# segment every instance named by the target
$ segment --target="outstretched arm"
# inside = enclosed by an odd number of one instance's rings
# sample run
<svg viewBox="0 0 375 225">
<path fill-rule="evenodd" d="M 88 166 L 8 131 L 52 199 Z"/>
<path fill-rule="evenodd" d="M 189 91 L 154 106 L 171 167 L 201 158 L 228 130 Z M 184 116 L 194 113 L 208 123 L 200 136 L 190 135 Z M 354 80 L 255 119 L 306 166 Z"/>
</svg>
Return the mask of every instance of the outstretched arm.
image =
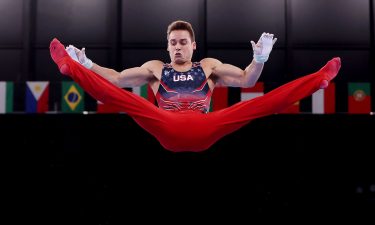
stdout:
<svg viewBox="0 0 375 225">
<path fill-rule="evenodd" d="M 211 66 L 212 70 L 212 74 L 216 79 L 217 84 L 225 86 L 242 87 L 251 87 L 255 85 L 260 76 L 264 66 L 264 64 L 268 59 L 270 53 L 277 38 L 273 38 L 273 34 L 263 33 L 257 43 L 251 41 L 252 46 L 253 50 L 253 59 L 251 63 L 243 70 L 235 66 L 229 64 L 225 64 L 216 59 L 209 58 L 205 61 Z"/>
<path fill-rule="evenodd" d="M 94 63 L 90 70 L 100 75 L 105 78 L 109 81 L 117 86 L 122 88 L 127 87 L 133 87 L 140 86 L 149 82 L 153 79 L 155 79 L 156 69 L 162 62 L 156 60 L 152 60 L 145 63 L 139 67 L 135 67 L 126 69 L 120 72 L 107 68 L 100 66 Z"/>
<path fill-rule="evenodd" d="M 221 86 L 242 87 L 253 87 L 259 78 L 263 68 L 264 63 L 258 63 L 253 60 L 250 65 L 247 66 L 244 70 L 235 66 L 230 64 L 226 64 L 216 59 L 210 58 L 206 58 L 205 61 L 208 61 L 212 68 L 212 72 L 211 75 L 216 82 L 216 84 Z"/>
<path fill-rule="evenodd" d="M 135 67 L 123 70 L 124 71 L 119 72 L 113 69 L 103 67 L 93 62 L 87 57 L 85 51 L 85 47 L 80 50 L 70 44 L 66 49 L 69 55 L 75 60 L 87 68 L 101 76 L 120 88 L 140 86 L 147 83 L 151 80 L 155 78 L 156 71 L 162 64 L 162 62 L 157 60 L 148 61 L 139 67 Z"/>
</svg>

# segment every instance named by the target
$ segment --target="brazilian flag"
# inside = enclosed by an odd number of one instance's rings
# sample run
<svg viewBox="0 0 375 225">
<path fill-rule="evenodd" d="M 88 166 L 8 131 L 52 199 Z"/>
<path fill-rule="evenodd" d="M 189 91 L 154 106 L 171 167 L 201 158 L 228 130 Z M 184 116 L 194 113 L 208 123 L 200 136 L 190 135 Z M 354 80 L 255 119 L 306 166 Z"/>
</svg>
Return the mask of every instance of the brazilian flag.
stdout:
<svg viewBox="0 0 375 225">
<path fill-rule="evenodd" d="M 62 112 L 71 113 L 78 113 L 83 111 L 84 109 L 84 92 L 82 88 L 79 85 L 72 81 L 63 81 L 62 84 L 62 93 L 61 106 Z"/>
</svg>

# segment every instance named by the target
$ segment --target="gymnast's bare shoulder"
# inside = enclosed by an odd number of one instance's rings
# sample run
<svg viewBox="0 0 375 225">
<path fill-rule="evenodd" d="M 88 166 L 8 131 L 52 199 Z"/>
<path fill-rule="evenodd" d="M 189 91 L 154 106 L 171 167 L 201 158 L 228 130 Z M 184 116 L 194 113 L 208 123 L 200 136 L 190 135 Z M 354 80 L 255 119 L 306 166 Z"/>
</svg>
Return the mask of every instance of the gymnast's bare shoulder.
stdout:
<svg viewBox="0 0 375 225">
<path fill-rule="evenodd" d="M 124 87 L 129 87 L 140 86 L 144 84 L 158 80 L 160 80 L 162 68 L 163 68 L 163 62 L 158 60 L 151 60 L 144 63 L 144 64 L 139 67 L 134 67 L 123 70 L 118 78 L 119 86 Z"/>
</svg>

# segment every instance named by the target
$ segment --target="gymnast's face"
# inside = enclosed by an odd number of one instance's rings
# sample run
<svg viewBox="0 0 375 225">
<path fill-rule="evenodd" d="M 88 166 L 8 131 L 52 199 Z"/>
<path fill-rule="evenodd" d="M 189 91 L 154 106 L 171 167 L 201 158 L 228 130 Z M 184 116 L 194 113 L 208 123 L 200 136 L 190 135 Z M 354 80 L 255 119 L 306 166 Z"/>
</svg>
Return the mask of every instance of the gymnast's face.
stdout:
<svg viewBox="0 0 375 225">
<path fill-rule="evenodd" d="M 174 30 L 169 34 L 168 41 L 168 47 L 167 49 L 169 53 L 172 62 L 178 64 L 183 64 L 187 62 L 191 62 L 193 52 L 196 48 L 196 43 L 192 41 L 189 32 L 185 30 Z"/>
</svg>

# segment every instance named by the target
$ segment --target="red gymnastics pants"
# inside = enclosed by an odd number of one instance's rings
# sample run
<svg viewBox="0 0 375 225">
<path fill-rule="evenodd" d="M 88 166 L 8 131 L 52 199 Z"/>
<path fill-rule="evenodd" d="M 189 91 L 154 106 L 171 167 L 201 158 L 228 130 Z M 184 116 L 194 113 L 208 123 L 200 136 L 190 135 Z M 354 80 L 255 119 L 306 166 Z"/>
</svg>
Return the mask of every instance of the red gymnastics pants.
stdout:
<svg viewBox="0 0 375 225">
<path fill-rule="evenodd" d="M 341 66 L 340 58 L 333 58 L 322 68 L 318 72 L 307 75 L 285 84 L 257 98 L 240 102 L 227 108 L 205 114 L 198 112 L 172 112 L 159 108 L 145 99 L 133 93 L 120 88 L 114 85 L 99 75 L 84 67 L 72 59 L 67 53 L 64 46 L 55 38 L 50 45 L 50 49 L 51 57 L 58 66 L 61 73 L 69 76 L 94 98 L 106 104 L 111 104 L 120 108 L 129 115 L 144 129 L 154 136 L 165 149 L 176 152 L 188 151 L 199 152 L 207 149 L 222 137 L 237 130 L 254 119 L 277 113 L 298 101 L 312 94 L 320 88 L 328 86 L 328 82 L 336 76 Z"/>
</svg>

